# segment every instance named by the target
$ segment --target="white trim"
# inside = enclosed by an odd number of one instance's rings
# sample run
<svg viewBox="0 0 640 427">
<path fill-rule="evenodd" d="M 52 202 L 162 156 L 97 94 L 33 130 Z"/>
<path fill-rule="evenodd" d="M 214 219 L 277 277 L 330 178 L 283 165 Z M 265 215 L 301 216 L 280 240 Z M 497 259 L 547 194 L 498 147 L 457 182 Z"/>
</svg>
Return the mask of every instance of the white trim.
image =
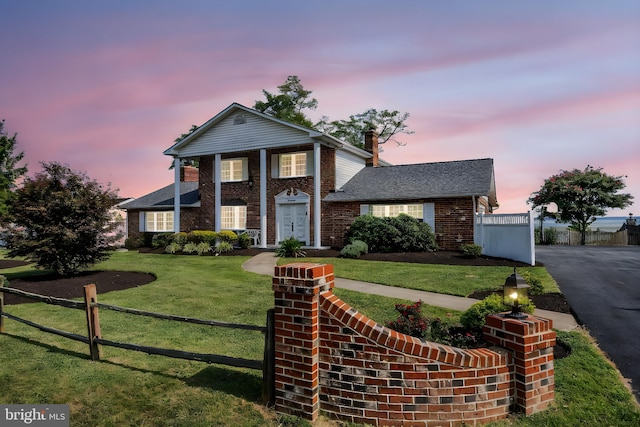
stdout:
<svg viewBox="0 0 640 427">
<path fill-rule="evenodd" d="M 180 232 L 181 212 L 181 186 L 180 182 L 181 168 L 181 162 L 180 158 L 176 157 L 174 159 L 174 225 L 173 230 L 176 234 Z"/>
<path fill-rule="evenodd" d="M 321 246 L 321 147 L 320 143 L 314 143 L 314 168 L 313 172 L 314 182 L 314 247 L 320 250 Z"/>
<path fill-rule="evenodd" d="M 261 237 L 260 242 L 260 247 L 265 248 L 267 247 L 267 156 L 266 149 L 261 149 L 260 152 L 260 233 Z"/>
<path fill-rule="evenodd" d="M 216 154 L 214 158 L 214 219 L 214 231 L 219 232 L 221 231 L 221 180 L 221 154 Z"/>
</svg>

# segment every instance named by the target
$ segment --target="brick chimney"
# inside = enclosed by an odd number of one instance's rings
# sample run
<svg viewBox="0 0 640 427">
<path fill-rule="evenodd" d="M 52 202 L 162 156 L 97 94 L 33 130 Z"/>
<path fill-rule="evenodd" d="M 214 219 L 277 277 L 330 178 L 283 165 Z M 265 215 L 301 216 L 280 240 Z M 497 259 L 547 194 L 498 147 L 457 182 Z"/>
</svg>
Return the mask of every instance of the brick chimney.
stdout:
<svg viewBox="0 0 640 427">
<path fill-rule="evenodd" d="M 180 182 L 199 182 L 199 169 L 193 166 L 181 166 L 180 173 Z"/>
<path fill-rule="evenodd" d="M 370 159 L 366 159 L 366 167 L 378 167 L 378 134 L 373 130 L 369 130 L 365 132 L 365 150 L 371 153 L 374 156 Z"/>
</svg>

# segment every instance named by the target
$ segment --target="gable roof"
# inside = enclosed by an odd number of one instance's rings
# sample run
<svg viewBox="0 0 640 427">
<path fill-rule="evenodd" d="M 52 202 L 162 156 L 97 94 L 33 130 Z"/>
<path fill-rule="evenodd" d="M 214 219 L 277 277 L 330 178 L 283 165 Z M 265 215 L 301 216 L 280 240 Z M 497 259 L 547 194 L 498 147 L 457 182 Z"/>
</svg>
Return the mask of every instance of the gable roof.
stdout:
<svg viewBox="0 0 640 427">
<path fill-rule="evenodd" d="M 233 103 L 203 124 L 194 132 L 164 151 L 165 155 L 184 158 L 221 153 L 228 153 L 265 148 L 293 146 L 318 142 L 328 146 L 349 152 L 364 159 L 372 158 L 372 153 L 357 147 L 324 133 L 279 119 L 237 103 Z M 240 115 L 245 115 L 246 122 L 239 122 L 248 126 L 236 127 L 236 119 Z M 389 163 L 379 159 L 381 165 L 389 165 Z"/>
<path fill-rule="evenodd" d="M 171 184 L 167 186 L 120 206 L 121 208 L 129 210 L 134 209 L 165 210 L 173 209 L 174 203 L 174 185 Z M 200 201 L 198 195 L 198 181 L 192 181 L 190 182 L 180 182 L 180 203 L 181 207 L 200 207 Z"/>
<path fill-rule="evenodd" d="M 355 201 L 378 201 L 426 199 L 448 197 L 487 196 L 491 206 L 497 206 L 494 176 L 493 159 L 482 159 L 442 162 L 402 165 L 383 167 L 368 167 L 361 170 L 341 188 L 325 197 L 324 201 L 332 202 Z"/>
</svg>

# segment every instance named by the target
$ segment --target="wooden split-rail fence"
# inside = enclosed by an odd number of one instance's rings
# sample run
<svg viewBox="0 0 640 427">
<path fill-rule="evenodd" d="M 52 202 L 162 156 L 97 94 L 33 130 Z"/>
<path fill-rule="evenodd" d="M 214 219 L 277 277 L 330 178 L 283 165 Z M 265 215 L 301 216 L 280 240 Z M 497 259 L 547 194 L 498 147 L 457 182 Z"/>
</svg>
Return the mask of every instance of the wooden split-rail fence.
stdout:
<svg viewBox="0 0 640 427">
<path fill-rule="evenodd" d="M 268 310 L 266 326 L 232 323 L 151 312 L 101 303 L 97 302 L 97 292 L 95 284 L 84 286 L 84 302 L 36 294 L 8 287 L 0 287 L 0 334 L 5 332 L 4 318 L 10 319 L 38 329 L 45 332 L 88 344 L 90 359 L 96 361 L 102 359 L 102 346 L 107 346 L 181 359 L 259 370 L 263 370 L 263 397 L 266 402 L 272 403 L 275 395 L 274 364 L 274 309 Z M 100 328 L 99 309 L 105 309 L 134 315 L 145 316 L 160 319 L 217 327 L 256 331 L 264 334 L 265 346 L 263 360 L 253 360 L 214 354 L 197 353 L 173 349 L 168 349 L 107 340 L 102 337 Z M 87 336 L 76 334 L 35 323 L 18 317 L 5 312 L 3 293 L 12 294 L 50 304 L 68 308 L 84 310 L 86 314 Z"/>
</svg>

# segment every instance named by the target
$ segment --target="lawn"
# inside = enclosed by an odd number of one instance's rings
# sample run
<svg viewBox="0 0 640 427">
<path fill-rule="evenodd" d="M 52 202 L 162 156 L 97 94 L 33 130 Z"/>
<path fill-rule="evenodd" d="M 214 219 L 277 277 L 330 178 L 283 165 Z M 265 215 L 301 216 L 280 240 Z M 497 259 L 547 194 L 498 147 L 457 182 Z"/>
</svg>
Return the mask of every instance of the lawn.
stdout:
<svg viewBox="0 0 640 427">
<path fill-rule="evenodd" d="M 70 405 L 72 426 L 281 426 L 285 422 L 261 404 L 261 372 L 169 358 L 107 347 L 103 347 L 103 359 L 97 363 L 88 360 L 88 347 L 84 344 L 48 334 L 10 320 L 5 320 L 5 334 L 0 336 L 0 403 L 65 403 Z M 206 257 L 141 254 L 129 252 L 116 254 L 95 268 L 149 272 L 157 276 L 157 281 L 141 287 L 98 295 L 100 302 L 159 312 L 233 322 L 264 325 L 267 308 L 274 306 L 270 277 L 245 272 L 240 268 L 246 257 Z M 640 425 L 640 413 L 616 373 L 583 333 L 559 333 L 560 338 L 572 346 L 572 354 L 556 363 L 556 406 L 550 410 L 530 418 L 517 418 L 497 425 Z M 103 339 L 253 359 L 262 359 L 263 337 L 257 332 L 213 328 L 152 319 L 101 310 L 100 315 Z M 85 335 L 84 312 L 36 303 L 7 307 L 7 312 L 46 325 Z M 381 322 L 395 318 L 394 303 L 403 301 L 337 289 L 337 295 L 368 316 Z M 426 306 L 426 315 L 456 318 L 459 313 Z M 2 270 L 9 277 L 31 273 L 30 268 Z M 442 278 L 442 286 L 449 287 L 455 284 Z M 465 273 L 482 277 L 484 272 L 478 271 Z M 455 271 L 441 277 L 458 277 Z M 423 269 L 422 276 L 431 274 Z M 501 276 L 502 283 L 509 272 Z"/>
<path fill-rule="evenodd" d="M 304 262 L 321 263 L 332 263 L 337 277 L 417 290 L 447 294 L 466 297 L 476 291 L 501 289 L 507 277 L 513 273 L 513 267 L 501 266 L 455 266 L 436 264 L 427 264 L 392 262 L 379 262 L 366 260 L 338 258 L 304 258 Z M 546 293 L 561 292 L 555 282 L 544 267 L 520 267 L 517 272 L 522 275 L 528 274 L 540 280 Z M 300 259 L 286 258 L 278 260 L 279 264 L 300 261 Z"/>
</svg>

